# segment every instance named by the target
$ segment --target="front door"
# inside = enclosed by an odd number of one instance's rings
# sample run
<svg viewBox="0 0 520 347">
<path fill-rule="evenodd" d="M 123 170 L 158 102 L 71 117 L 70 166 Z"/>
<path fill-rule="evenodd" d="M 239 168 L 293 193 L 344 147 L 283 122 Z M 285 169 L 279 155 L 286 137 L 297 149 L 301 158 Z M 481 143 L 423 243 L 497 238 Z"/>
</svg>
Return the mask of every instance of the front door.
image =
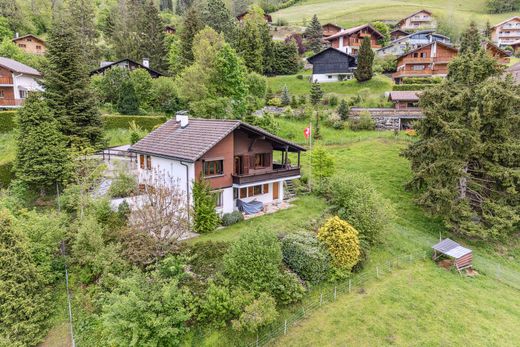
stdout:
<svg viewBox="0 0 520 347">
<path fill-rule="evenodd" d="M 273 200 L 277 200 L 279 197 L 279 182 L 273 182 Z"/>
</svg>

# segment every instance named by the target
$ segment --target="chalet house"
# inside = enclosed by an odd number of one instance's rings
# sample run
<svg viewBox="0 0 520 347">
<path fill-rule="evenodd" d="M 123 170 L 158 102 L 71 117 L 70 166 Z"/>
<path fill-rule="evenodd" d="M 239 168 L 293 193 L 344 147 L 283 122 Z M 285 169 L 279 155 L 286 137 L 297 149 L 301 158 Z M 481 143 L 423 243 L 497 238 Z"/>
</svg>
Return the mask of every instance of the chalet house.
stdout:
<svg viewBox="0 0 520 347">
<path fill-rule="evenodd" d="M 457 49 L 444 43 L 436 41 L 416 49 L 402 55 L 397 58 L 397 70 L 392 76 L 395 82 L 398 84 L 406 77 L 445 77 L 448 72 L 448 63 L 457 55 L 458 51 Z"/>
<path fill-rule="evenodd" d="M 500 48 L 496 45 L 490 42 L 484 41 L 482 41 L 481 44 L 482 48 L 491 56 L 500 63 L 503 64 L 509 64 L 510 60 L 509 53 L 504 50 Z"/>
<path fill-rule="evenodd" d="M 313 83 L 315 81 L 320 82 L 335 82 L 350 79 L 353 77 L 353 73 L 357 65 L 356 58 L 342 51 L 335 48 L 330 47 L 322 51 L 307 59 L 309 63 L 313 66 L 312 78 L 311 79 Z"/>
<path fill-rule="evenodd" d="M 237 120 L 189 119 L 187 114 L 181 112 L 132 146 L 129 151 L 137 155 L 139 166 L 139 181 L 143 183 L 145 177 L 159 171 L 175 179 L 177 186 L 186 193 L 187 200 L 192 203 L 192 183 L 204 178 L 209 184 L 214 194 L 218 213 L 229 213 L 246 204 L 266 206 L 281 203 L 284 198 L 284 183 L 300 177 L 300 152 L 306 149 L 269 133 L 262 129 Z M 291 165 L 288 154 L 295 153 L 298 159 L 296 165 Z M 274 151 L 280 153 L 275 162 Z"/>
<path fill-rule="evenodd" d="M 400 29 L 394 29 L 394 30 L 390 32 L 390 37 L 391 41 L 393 41 L 398 39 L 402 37 L 408 36 L 410 33 Z"/>
<path fill-rule="evenodd" d="M 343 29 L 337 33 L 324 39 L 329 42 L 331 46 L 344 52 L 355 56 L 358 52 L 364 37 L 369 37 L 373 49 L 381 48 L 380 42 L 384 39 L 383 35 L 369 24 L 364 25 L 348 29 Z"/>
<path fill-rule="evenodd" d="M 388 46 L 382 48 L 377 51 L 378 55 L 382 56 L 389 55 L 393 55 L 400 56 L 408 51 L 413 50 L 433 42 L 437 41 L 448 44 L 451 42 L 450 38 L 434 32 L 434 30 L 422 30 L 408 35 L 400 38 L 391 42 Z"/>
<path fill-rule="evenodd" d="M 12 41 L 21 49 L 26 53 L 42 55 L 46 53 L 46 46 L 45 41 L 31 34 L 30 34 L 19 37 L 15 37 Z"/>
<path fill-rule="evenodd" d="M 241 23 L 242 23 L 244 19 L 249 13 L 249 11 L 247 11 L 237 16 L 236 18 L 240 24 Z M 270 14 L 264 13 L 264 19 L 268 24 L 272 23 L 272 17 Z"/>
<path fill-rule="evenodd" d="M 419 101 L 419 91 L 390 91 L 388 97 L 388 101 L 393 102 L 393 108 L 399 110 L 412 109 L 416 109 L 420 106 L 418 105 Z"/>
<path fill-rule="evenodd" d="M 500 47 L 508 46 L 517 41 L 520 40 L 520 16 L 516 16 L 511 18 L 497 24 L 491 28 L 491 37 L 492 41 L 496 43 Z"/>
<path fill-rule="evenodd" d="M 140 68 L 147 70 L 152 78 L 157 78 L 163 76 L 163 74 L 157 71 L 150 68 L 148 59 L 144 58 L 142 64 L 136 62 L 132 60 L 127 58 L 128 59 L 124 59 L 114 62 L 101 62 L 100 67 L 90 72 L 90 76 L 99 74 L 103 74 L 109 69 L 116 67 L 122 68 L 126 69 L 130 71 Z"/>
<path fill-rule="evenodd" d="M 518 63 L 506 69 L 506 74 L 511 74 L 514 80 L 517 84 L 520 84 L 520 63 Z"/>
<path fill-rule="evenodd" d="M 437 29 L 437 23 L 431 12 L 426 10 L 420 10 L 400 20 L 397 24 L 397 28 L 406 31 L 412 31 L 422 29 Z"/>
<path fill-rule="evenodd" d="M 16 108 L 21 107 L 29 92 L 34 91 L 41 91 L 43 90 L 39 82 L 41 75 L 37 70 L 24 64 L 8 58 L 0 57 L 0 108 Z"/>
<path fill-rule="evenodd" d="M 341 27 L 331 23 L 328 23 L 322 26 L 323 36 L 325 38 L 336 34 L 340 32 L 342 29 Z"/>
</svg>

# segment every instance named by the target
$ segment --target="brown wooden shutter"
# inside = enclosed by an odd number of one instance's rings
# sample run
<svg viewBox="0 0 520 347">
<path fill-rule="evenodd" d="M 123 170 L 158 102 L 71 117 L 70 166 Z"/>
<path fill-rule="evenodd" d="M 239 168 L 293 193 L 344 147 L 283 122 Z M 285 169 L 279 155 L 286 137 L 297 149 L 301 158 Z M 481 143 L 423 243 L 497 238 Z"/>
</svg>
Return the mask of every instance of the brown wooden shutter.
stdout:
<svg viewBox="0 0 520 347">
<path fill-rule="evenodd" d="M 140 167 L 141 169 L 145 169 L 145 162 L 144 155 L 141 154 L 139 157 Z"/>
<path fill-rule="evenodd" d="M 252 169 L 256 168 L 255 167 L 255 155 L 253 154 L 254 155 L 250 155 L 249 158 L 249 162 L 250 166 L 248 166 Z"/>
<path fill-rule="evenodd" d="M 265 166 L 267 167 L 271 167 L 272 163 L 272 153 L 266 153 L 265 158 Z"/>
<path fill-rule="evenodd" d="M 242 173 L 246 175 L 249 174 L 250 161 L 250 157 L 248 155 L 244 155 L 243 158 L 242 163 L 243 167 L 242 169 Z"/>
</svg>

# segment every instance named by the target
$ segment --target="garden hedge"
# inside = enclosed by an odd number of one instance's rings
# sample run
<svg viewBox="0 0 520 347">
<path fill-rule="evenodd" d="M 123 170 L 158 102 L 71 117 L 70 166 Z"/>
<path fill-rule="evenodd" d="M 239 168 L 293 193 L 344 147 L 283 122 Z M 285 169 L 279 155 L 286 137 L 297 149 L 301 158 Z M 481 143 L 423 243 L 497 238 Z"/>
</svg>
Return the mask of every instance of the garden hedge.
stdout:
<svg viewBox="0 0 520 347">
<path fill-rule="evenodd" d="M 0 188 L 6 188 L 14 177 L 13 165 L 12 161 L 0 165 Z"/>
<path fill-rule="evenodd" d="M 16 111 L 4 111 L 0 112 L 0 133 L 4 133 L 12 131 L 15 127 L 15 121 Z"/>
<path fill-rule="evenodd" d="M 104 115 L 103 117 L 104 125 L 105 129 L 116 129 L 120 128 L 127 129 L 129 128 L 130 122 L 135 121 L 135 123 L 143 129 L 150 131 L 151 130 L 158 125 L 163 123 L 168 119 L 164 116 L 134 116 L 112 115 Z"/>
<path fill-rule="evenodd" d="M 402 83 L 405 84 L 438 84 L 442 82 L 443 78 L 441 77 L 404 77 Z"/>
<path fill-rule="evenodd" d="M 433 84 L 397 84 L 399 85 L 394 85 L 393 88 L 394 91 L 414 91 L 423 90 L 427 88 L 432 87 L 435 85 Z"/>
</svg>

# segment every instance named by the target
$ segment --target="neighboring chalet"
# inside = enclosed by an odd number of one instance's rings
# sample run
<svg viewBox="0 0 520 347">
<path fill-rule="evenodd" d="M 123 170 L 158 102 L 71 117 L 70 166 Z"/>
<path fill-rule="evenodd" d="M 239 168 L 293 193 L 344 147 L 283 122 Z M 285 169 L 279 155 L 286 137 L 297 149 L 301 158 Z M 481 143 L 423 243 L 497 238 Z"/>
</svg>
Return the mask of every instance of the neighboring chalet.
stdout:
<svg viewBox="0 0 520 347">
<path fill-rule="evenodd" d="M 520 55 L 520 38 L 519 40 L 512 43 L 509 45 L 513 48 L 513 52 L 518 55 L 519 53 Z"/>
<path fill-rule="evenodd" d="M 313 70 L 311 80 L 313 82 L 336 82 L 350 79 L 353 77 L 353 73 L 357 65 L 356 58 L 335 48 L 330 47 L 322 51 L 307 59 L 309 63 L 313 65 Z"/>
<path fill-rule="evenodd" d="M 506 74 L 511 74 L 514 80 L 517 84 L 520 84 L 520 63 L 518 63 L 506 69 Z"/>
<path fill-rule="evenodd" d="M 46 46 L 45 41 L 31 34 L 30 34 L 19 37 L 15 37 L 12 41 L 21 49 L 26 53 L 42 55 L 46 53 Z"/>
<path fill-rule="evenodd" d="M 424 117 L 421 110 L 418 105 L 420 92 L 416 91 L 392 91 L 388 93 L 388 100 L 394 105 L 390 108 L 358 108 L 354 107 L 350 109 L 349 116 L 355 119 L 359 117 L 364 113 L 368 112 L 376 123 L 376 130 L 405 130 L 413 127 L 413 122 Z"/>
<path fill-rule="evenodd" d="M 186 113 L 178 113 L 175 118 L 171 119 L 132 146 L 129 151 L 137 155 L 139 166 L 139 182 L 146 182 L 145 178 L 158 172 L 173 178 L 186 195 L 187 202 L 193 203 L 192 193 L 193 183 L 205 178 L 214 193 L 218 212 L 222 214 L 231 212 L 246 204 L 247 209 L 255 206 L 266 207 L 271 204 L 280 204 L 284 198 L 284 183 L 300 177 L 300 153 L 304 148 L 273 135 L 262 129 L 237 120 L 207 119 L 190 119 Z M 292 165 L 289 160 L 289 153 L 296 153 L 297 162 Z M 278 161 L 275 160 L 275 151 L 279 152 Z"/>
<path fill-rule="evenodd" d="M 364 37 L 369 37 L 371 42 L 371 48 L 376 49 L 381 48 L 380 42 L 384 39 L 383 35 L 369 24 L 342 30 L 335 34 L 324 39 L 329 42 L 331 46 L 344 52 L 356 56 Z"/>
<path fill-rule="evenodd" d="M 247 11 L 237 16 L 236 18 L 240 24 L 241 23 L 242 23 L 244 19 L 249 13 L 249 11 Z M 272 23 L 272 17 L 270 14 L 264 13 L 264 19 L 268 24 Z"/>
<path fill-rule="evenodd" d="M 378 55 L 382 56 L 389 55 L 393 55 L 400 56 L 408 51 L 413 50 L 433 42 L 438 41 L 443 43 L 450 44 L 451 42 L 450 38 L 434 32 L 434 30 L 422 30 L 424 31 L 419 31 L 400 38 L 391 42 L 388 46 L 382 48 L 377 51 Z"/>
<path fill-rule="evenodd" d="M 42 91 L 43 89 L 39 83 L 41 76 L 40 72 L 33 68 L 14 60 L 0 56 L 0 108 L 16 108 L 21 107 L 29 92 L 34 91 Z"/>
<path fill-rule="evenodd" d="M 411 31 L 423 29 L 437 29 L 437 23 L 431 12 L 426 10 L 420 10 L 400 20 L 397 24 L 397 28 L 406 31 Z"/>
<path fill-rule="evenodd" d="M 323 35 L 323 39 L 324 38 L 337 34 L 343 29 L 339 26 L 331 23 L 328 23 L 322 26 Z"/>
<path fill-rule="evenodd" d="M 491 56 L 500 63 L 503 64 L 509 64 L 510 60 L 509 53 L 504 50 L 500 48 L 496 45 L 490 42 L 486 41 L 482 41 L 481 45 L 484 50 Z"/>
<path fill-rule="evenodd" d="M 458 53 L 457 49 L 444 43 L 436 41 L 416 49 L 402 55 L 397 58 L 397 70 L 392 76 L 395 82 L 398 84 L 406 77 L 445 77 L 448 72 L 448 64 Z"/>
<path fill-rule="evenodd" d="M 400 29 L 396 29 L 390 32 L 390 37 L 391 41 L 394 41 L 402 37 L 408 36 L 410 33 L 406 31 Z"/>
<path fill-rule="evenodd" d="M 168 25 L 164 27 L 164 32 L 165 34 L 174 35 L 176 34 L 176 28 L 173 26 Z"/>
<path fill-rule="evenodd" d="M 514 43 L 520 39 L 520 16 L 516 16 L 511 18 L 497 24 L 491 27 L 491 37 L 492 41 L 496 43 L 500 47 L 508 46 Z"/>
<path fill-rule="evenodd" d="M 152 78 L 157 78 L 163 76 L 163 74 L 157 71 L 150 68 L 148 59 L 143 59 L 142 64 L 136 62 L 130 59 L 124 59 L 114 62 L 102 62 L 99 68 L 95 69 L 90 72 L 90 75 L 103 74 L 109 69 L 116 67 L 122 68 L 126 69 L 130 71 L 140 68 L 147 70 Z"/>
</svg>

